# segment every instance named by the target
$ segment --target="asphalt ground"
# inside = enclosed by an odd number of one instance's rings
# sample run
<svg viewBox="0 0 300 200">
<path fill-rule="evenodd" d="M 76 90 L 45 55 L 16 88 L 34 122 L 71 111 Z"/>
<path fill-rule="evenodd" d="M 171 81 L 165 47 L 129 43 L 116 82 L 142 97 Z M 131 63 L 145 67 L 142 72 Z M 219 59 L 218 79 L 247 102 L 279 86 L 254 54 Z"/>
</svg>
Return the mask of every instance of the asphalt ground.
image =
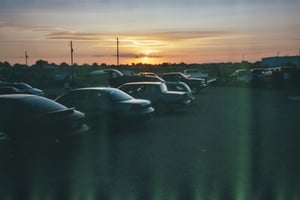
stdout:
<svg viewBox="0 0 300 200">
<path fill-rule="evenodd" d="M 119 132 L 112 132 L 108 130 L 100 129 L 91 132 L 87 135 L 68 143 L 58 144 L 53 148 L 33 147 L 34 151 L 15 154 L 7 152 L 5 158 L 1 157 L 0 176 L 0 199 L 50 199 L 86 199 L 90 200 L 97 199 L 131 199 L 152 199 L 156 200 L 183 199 L 245 200 L 262 199 L 300 199 L 300 167 L 299 152 L 300 136 L 299 126 L 300 118 L 299 113 L 300 101 L 293 101 L 288 98 L 297 95 L 298 91 L 228 87 L 215 87 L 209 86 L 198 94 L 194 103 L 188 110 L 164 115 L 155 116 L 146 126 L 123 129 Z"/>
</svg>

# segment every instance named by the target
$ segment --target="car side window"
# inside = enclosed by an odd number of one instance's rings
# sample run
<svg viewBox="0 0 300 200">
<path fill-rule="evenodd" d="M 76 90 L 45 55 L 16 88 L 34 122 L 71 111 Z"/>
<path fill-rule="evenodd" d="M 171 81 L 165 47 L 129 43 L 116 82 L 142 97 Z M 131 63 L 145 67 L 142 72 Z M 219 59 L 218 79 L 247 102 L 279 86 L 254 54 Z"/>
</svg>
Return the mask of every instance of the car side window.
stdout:
<svg viewBox="0 0 300 200">
<path fill-rule="evenodd" d="M 136 90 L 136 93 L 141 94 L 141 93 L 145 93 L 145 86 L 144 85 L 140 85 Z"/>
<path fill-rule="evenodd" d="M 59 102 L 63 104 L 68 104 L 66 105 L 71 104 L 75 102 L 76 102 L 79 97 L 78 96 L 76 93 L 71 93 L 67 94 L 68 95 L 62 97 L 59 101 Z"/>
<path fill-rule="evenodd" d="M 180 75 L 175 75 L 175 80 L 180 81 L 182 78 Z"/>
<path fill-rule="evenodd" d="M 91 101 L 97 105 L 97 104 L 101 106 L 101 105 L 105 105 L 110 103 L 110 101 L 109 97 L 106 93 L 99 91 L 98 91 L 91 93 L 89 96 L 89 101 Z"/>
<path fill-rule="evenodd" d="M 127 93 L 131 95 L 133 95 L 137 93 L 137 87 L 133 85 L 128 85 L 130 86 L 125 87 L 123 90 Z"/>
<path fill-rule="evenodd" d="M 159 92 L 159 88 L 155 85 L 149 85 L 149 89 L 148 90 L 149 94 L 153 95 Z"/>
</svg>

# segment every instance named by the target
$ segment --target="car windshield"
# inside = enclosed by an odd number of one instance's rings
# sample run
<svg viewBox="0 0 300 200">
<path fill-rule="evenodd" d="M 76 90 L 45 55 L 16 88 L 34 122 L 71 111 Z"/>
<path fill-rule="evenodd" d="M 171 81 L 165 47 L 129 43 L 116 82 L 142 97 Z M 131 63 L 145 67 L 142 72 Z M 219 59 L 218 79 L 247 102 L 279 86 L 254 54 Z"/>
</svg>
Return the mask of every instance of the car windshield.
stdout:
<svg viewBox="0 0 300 200">
<path fill-rule="evenodd" d="M 66 108 L 66 107 L 60 104 L 49 99 L 42 97 L 33 96 L 29 97 L 26 97 L 20 104 L 23 113 L 30 113 L 37 114 L 51 112 L 62 110 L 65 110 Z"/>
<path fill-rule="evenodd" d="M 110 92 L 108 93 L 112 101 L 124 101 L 133 99 L 133 97 L 132 97 L 126 93 L 120 90 L 110 90 L 112 91 L 108 91 Z"/>
</svg>

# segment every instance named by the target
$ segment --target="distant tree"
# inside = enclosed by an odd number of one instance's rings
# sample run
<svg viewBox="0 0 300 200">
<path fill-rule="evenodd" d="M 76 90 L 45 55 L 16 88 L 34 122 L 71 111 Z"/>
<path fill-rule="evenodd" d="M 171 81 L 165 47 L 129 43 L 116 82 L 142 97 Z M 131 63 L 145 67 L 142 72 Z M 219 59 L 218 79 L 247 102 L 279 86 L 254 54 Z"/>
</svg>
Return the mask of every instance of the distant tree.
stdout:
<svg viewBox="0 0 300 200">
<path fill-rule="evenodd" d="M 101 67 L 107 67 L 107 64 L 105 63 L 101 63 Z"/>
<path fill-rule="evenodd" d="M 70 66 L 65 62 L 62 63 L 58 66 L 61 68 L 65 68 L 65 69 Z"/>
<path fill-rule="evenodd" d="M 98 67 L 98 63 L 94 62 L 92 65 L 92 67 Z"/>
<path fill-rule="evenodd" d="M 12 67 L 9 62 L 5 61 L 5 62 L 2 63 L 1 61 L 0 66 L 3 68 L 11 68 Z"/>
<path fill-rule="evenodd" d="M 48 61 L 41 60 L 37 60 L 39 61 L 36 61 L 35 65 L 39 66 L 48 65 Z"/>
</svg>

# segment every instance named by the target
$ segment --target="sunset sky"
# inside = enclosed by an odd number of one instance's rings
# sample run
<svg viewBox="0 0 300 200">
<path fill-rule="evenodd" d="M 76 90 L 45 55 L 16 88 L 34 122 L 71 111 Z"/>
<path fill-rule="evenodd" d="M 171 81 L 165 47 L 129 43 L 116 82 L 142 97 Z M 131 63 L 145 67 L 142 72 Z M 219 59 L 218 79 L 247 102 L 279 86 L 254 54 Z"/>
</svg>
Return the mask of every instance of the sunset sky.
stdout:
<svg viewBox="0 0 300 200">
<path fill-rule="evenodd" d="M 19 63 L 25 63 L 25 50 L 28 55 L 28 64 L 31 65 L 40 59 L 59 64 L 63 62 L 70 63 L 70 41 L 73 41 L 74 57 L 74 62 L 80 64 L 90 64 L 97 63 L 116 64 L 116 38 L 119 37 L 120 64 L 145 63 L 155 64 L 164 62 L 175 63 L 183 62 L 188 63 L 233 62 L 239 62 L 244 59 L 251 62 L 260 61 L 262 57 L 294 55 L 298 55 L 300 46 L 300 0 L 169 0 L 51 0 L 1 0 L 0 15 L 0 62 L 7 61 L 12 64 Z"/>
</svg>

